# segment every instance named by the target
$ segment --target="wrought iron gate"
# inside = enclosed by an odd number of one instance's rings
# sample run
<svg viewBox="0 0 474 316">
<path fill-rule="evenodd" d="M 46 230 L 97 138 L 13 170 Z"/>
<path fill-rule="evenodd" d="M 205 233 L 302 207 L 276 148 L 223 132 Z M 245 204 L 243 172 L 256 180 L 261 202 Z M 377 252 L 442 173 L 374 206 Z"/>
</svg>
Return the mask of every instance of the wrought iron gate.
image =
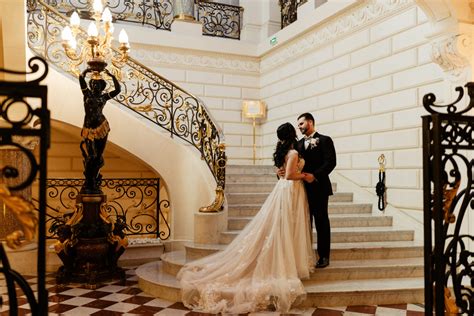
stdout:
<svg viewBox="0 0 474 316">
<path fill-rule="evenodd" d="M 46 76 L 48 72 L 48 67 L 45 61 L 38 57 L 30 59 L 28 65 L 31 72 L 25 73 L 2 69 L 0 71 L 8 76 L 22 75 L 32 76 L 36 78 L 30 81 L 0 81 L 0 114 L 2 123 L 0 129 L 0 147 L 17 150 L 27 162 L 26 175 L 15 165 L 0 164 L 0 200 L 3 204 L 4 212 L 12 213 L 20 229 L 13 232 L 6 237 L 6 242 L 11 248 L 20 247 L 26 241 L 35 240 L 37 231 L 38 252 L 37 259 L 37 300 L 27 281 L 17 272 L 11 269 L 8 259 L 2 244 L 0 244 L 0 273 L 4 274 L 8 291 L 10 315 L 17 315 L 18 301 L 15 283 L 21 288 L 27 298 L 33 315 L 48 315 L 48 295 L 45 286 L 45 240 L 46 172 L 47 151 L 49 147 L 50 115 L 47 105 L 47 87 L 39 84 Z M 37 212 L 29 200 L 15 194 L 15 192 L 29 187 L 36 180 L 38 180 L 39 188 L 38 196 L 39 200 L 39 208 Z M 34 155 L 32 148 L 27 145 L 33 143 L 39 147 L 38 156 Z"/>
<path fill-rule="evenodd" d="M 423 116 L 423 171 L 424 205 L 425 310 L 426 314 L 430 315 L 435 311 L 436 315 L 453 314 L 461 313 L 470 315 L 474 314 L 472 290 L 473 290 L 473 237 L 468 230 L 467 224 L 474 208 L 474 186 L 473 181 L 474 155 L 474 117 L 466 114 L 474 109 L 474 82 L 469 82 L 465 86 L 470 100 L 463 99 L 465 89 L 461 87 L 455 88 L 459 95 L 456 101 L 450 104 L 442 105 L 435 104 L 437 98 L 432 93 L 425 95 L 423 99 L 423 106 L 431 115 Z"/>
</svg>

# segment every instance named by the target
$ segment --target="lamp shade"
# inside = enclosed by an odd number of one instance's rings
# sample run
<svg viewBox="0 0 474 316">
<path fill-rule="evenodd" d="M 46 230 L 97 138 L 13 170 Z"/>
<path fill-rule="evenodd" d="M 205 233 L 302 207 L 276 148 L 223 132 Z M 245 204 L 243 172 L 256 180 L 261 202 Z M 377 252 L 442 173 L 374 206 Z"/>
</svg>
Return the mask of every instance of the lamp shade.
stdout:
<svg viewBox="0 0 474 316">
<path fill-rule="evenodd" d="M 245 100 L 247 101 L 243 101 L 243 107 L 242 111 L 245 118 L 261 118 L 265 117 L 266 113 L 266 107 L 264 102 L 259 100 Z"/>
</svg>

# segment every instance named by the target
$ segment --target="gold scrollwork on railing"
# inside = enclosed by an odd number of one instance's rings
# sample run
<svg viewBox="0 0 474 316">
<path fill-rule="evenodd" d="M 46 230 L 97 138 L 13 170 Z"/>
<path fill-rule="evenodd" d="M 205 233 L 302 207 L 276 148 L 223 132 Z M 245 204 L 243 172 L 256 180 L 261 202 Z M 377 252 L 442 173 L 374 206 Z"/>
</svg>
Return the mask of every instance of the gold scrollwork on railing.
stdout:
<svg viewBox="0 0 474 316">
<path fill-rule="evenodd" d="M 443 209 L 444 219 L 447 224 L 455 223 L 456 219 L 456 218 L 454 214 L 453 214 L 451 210 L 451 206 L 455 197 L 456 197 L 460 184 L 461 180 L 459 178 L 454 184 L 453 188 L 451 189 L 447 189 L 447 185 L 446 183 L 443 187 Z"/>
<path fill-rule="evenodd" d="M 122 66 L 121 70 L 110 64 L 111 70 L 121 82 L 122 92 L 114 99 L 169 132 L 171 137 L 177 137 L 192 145 L 200 151 L 201 157 L 207 164 L 217 183 L 217 188 L 225 189 L 225 171 L 226 159 L 222 133 L 200 99 L 159 75 L 132 58 L 128 58 Z M 28 3 L 28 45 L 38 55 L 43 56 L 51 63 L 65 72 L 77 77 L 80 69 L 86 67 L 85 61 L 73 61 L 67 57 L 62 46 L 61 31 L 68 23 L 67 18 L 42 0 L 37 0 Z M 83 30 L 79 28 L 77 36 L 86 38 L 88 34 Z M 113 49 L 112 54 L 117 59 L 120 55 L 119 50 Z M 220 196 L 215 199 L 221 201 Z"/>
<path fill-rule="evenodd" d="M 7 235 L 6 240 L 7 246 L 15 250 L 24 244 L 34 239 L 38 223 L 38 219 L 35 212 L 34 206 L 29 202 L 19 196 L 12 196 L 5 184 L 0 184 L 0 202 L 4 203 L 5 210 L 11 212 L 18 221 L 21 227 L 21 230 L 17 230 Z"/>
</svg>

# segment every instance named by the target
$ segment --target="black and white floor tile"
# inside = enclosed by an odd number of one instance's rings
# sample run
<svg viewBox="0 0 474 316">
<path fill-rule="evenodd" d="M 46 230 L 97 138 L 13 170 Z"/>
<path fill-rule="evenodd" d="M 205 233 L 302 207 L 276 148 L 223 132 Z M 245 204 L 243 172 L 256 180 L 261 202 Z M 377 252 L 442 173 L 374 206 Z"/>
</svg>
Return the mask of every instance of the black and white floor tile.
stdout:
<svg viewBox="0 0 474 316">
<path fill-rule="evenodd" d="M 99 315 L 103 316 L 114 315 L 142 315 L 191 316 L 208 315 L 188 310 L 182 303 L 168 301 L 153 297 L 141 291 L 138 286 L 134 268 L 127 268 L 127 280 L 125 285 L 121 285 L 117 282 L 113 282 L 99 286 L 93 290 L 79 284 L 75 285 L 60 286 L 56 285 L 54 274 L 48 274 L 47 279 L 47 286 L 49 293 L 49 315 Z M 335 316 L 339 315 L 352 316 L 376 315 L 387 316 L 415 316 L 424 315 L 424 306 L 409 304 L 401 304 L 398 305 L 360 306 L 295 309 L 289 315 Z M 9 315 L 9 307 L 6 287 L 4 281 L 0 286 L 0 293 L 3 298 L 3 304 L 0 309 L 0 316 Z M 18 294 L 19 298 L 18 303 L 19 308 L 18 315 L 30 315 L 30 309 L 24 294 L 19 290 Z M 252 316 L 280 315 L 277 313 L 263 312 L 248 314 Z M 25 277 L 33 288 L 36 283 L 36 277 Z"/>
</svg>

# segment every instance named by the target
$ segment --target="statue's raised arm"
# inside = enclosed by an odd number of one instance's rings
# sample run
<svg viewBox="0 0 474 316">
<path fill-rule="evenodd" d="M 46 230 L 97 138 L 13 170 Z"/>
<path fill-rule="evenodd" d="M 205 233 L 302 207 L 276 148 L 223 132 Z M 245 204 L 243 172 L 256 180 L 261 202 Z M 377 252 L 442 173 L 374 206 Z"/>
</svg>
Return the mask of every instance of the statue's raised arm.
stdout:
<svg viewBox="0 0 474 316">
<path fill-rule="evenodd" d="M 110 92 L 109 92 L 104 96 L 108 99 L 106 100 L 111 99 L 117 96 L 121 91 L 121 87 L 118 81 L 114 75 L 107 69 L 105 69 L 105 73 L 111 77 L 113 81 L 114 85 L 114 90 Z"/>
</svg>

